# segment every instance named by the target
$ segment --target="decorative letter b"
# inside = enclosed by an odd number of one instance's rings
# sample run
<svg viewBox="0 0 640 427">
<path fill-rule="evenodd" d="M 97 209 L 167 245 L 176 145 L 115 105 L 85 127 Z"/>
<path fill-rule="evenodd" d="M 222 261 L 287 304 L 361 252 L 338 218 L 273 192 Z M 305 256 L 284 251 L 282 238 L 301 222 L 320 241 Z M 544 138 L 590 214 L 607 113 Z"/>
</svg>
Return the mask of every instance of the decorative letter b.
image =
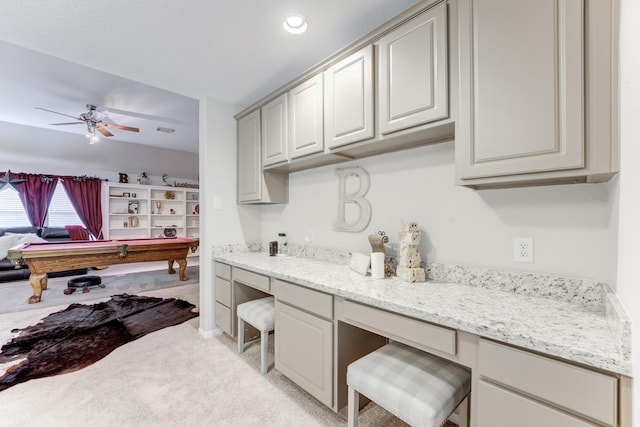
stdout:
<svg viewBox="0 0 640 427">
<path fill-rule="evenodd" d="M 338 218 L 333 228 L 336 231 L 355 232 L 359 232 L 365 229 L 369 223 L 371 218 L 371 206 L 368 200 L 364 198 L 370 187 L 370 178 L 368 172 L 364 169 L 357 166 L 352 168 L 336 169 L 335 173 L 339 178 L 339 207 Z M 348 223 L 346 218 L 347 203 L 355 204 L 358 208 L 357 219 Z M 358 181 L 358 187 L 354 192 L 347 194 L 347 180 L 350 176 Z"/>
</svg>

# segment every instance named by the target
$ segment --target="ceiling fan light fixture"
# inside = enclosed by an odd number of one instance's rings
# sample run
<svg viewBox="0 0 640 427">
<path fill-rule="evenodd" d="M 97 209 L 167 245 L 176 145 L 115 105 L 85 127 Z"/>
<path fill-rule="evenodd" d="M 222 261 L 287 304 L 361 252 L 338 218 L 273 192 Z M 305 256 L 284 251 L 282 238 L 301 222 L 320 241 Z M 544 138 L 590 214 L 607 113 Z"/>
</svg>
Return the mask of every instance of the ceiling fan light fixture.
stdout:
<svg viewBox="0 0 640 427">
<path fill-rule="evenodd" d="M 306 32 L 308 25 L 306 18 L 304 16 L 297 14 L 290 14 L 285 20 L 283 24 L 285 30 L 292 34 L 302 34 Z"/>
<path fill-rule="evenodd" d="M 91 122 L 92 121 L 87 121 L 87 131 L 86 136 L 89 140 L 89 144 L 92 145 L 100 141 L 100 139 L 95 133 L 96 127 L 95 123 Z"/>
</svg>

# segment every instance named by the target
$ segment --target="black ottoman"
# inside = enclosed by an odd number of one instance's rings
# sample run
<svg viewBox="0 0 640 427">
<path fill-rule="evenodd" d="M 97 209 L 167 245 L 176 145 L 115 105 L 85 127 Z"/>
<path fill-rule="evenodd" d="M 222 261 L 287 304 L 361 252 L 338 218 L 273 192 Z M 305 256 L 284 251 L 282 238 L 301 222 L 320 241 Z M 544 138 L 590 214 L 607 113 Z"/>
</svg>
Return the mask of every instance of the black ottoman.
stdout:
<svg viewBox="0 0 640 427">
<path fill-rule="evenodd" d="M 106 286 L 101 283 L 101 276 L 90 276 L 83 276 L 74 278 L 69 280 L 67 289 L 63 290 L 65 295 L 69 295 L 75 292 L 77 288 L 82 288 L 84 293 L 89 292 L 89 287 L 96 286 L 103 288 Z"/>
</svg>

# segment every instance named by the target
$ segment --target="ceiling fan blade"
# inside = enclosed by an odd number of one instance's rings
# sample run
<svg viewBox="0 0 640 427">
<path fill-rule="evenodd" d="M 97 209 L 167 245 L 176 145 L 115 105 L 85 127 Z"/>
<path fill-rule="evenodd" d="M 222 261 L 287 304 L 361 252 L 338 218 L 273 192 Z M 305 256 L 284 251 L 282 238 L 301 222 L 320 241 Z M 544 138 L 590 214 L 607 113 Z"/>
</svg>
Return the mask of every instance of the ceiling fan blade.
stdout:
<svg viewBox="0 0 640 427">
<path fill-rule="evenodd" d="M 50 123 L 49 125 L 57 126 L 64 125 L 71 125 L 84 124 L 81 122 L 69 122 L 65 123 Z"/>
<path fill-rule="evenodd" d="M 97 130 L 106 137 L 114 136 L 113 135 L 113 134 L 107 130 L 102 127 L 103 126 L 98 125 L 97 127 L 96 125 L 96 130 Z"/>
<path fill-rule="evenodd" d="M 167 123 L 177 124 L 178 125 L 183 124 L 178 120 L 161 116 L 138 113 L 130 111 L 113 108 L 107 107 L 97 107 L 97 111 L 106 114 L 107 116 L 111 113 L 135 117 L 152 121 L 159 121 Z"/>
<path fill-rule="evenodd" d="M 101 126 L 123 130 L 134 132 L 139 132 L 139 128 L 126 126 L 122 125 L 107 123 L 101 122 Z"/>
<path fill-rule="evenodd" d="M 35 107 L 33 108 L 37 109 L 65 116 L 73 118 L 80 121 L 84 121 L 81 118 L 70 115 L 63 113 L 58 112 L 40 107 Z"/>
</svg>

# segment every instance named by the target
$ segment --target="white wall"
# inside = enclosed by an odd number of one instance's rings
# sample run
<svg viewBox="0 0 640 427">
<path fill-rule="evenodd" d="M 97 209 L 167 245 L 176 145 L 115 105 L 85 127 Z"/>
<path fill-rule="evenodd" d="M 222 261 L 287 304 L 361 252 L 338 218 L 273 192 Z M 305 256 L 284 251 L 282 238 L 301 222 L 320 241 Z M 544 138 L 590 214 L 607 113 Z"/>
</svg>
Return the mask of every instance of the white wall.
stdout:
<svg viewBox="0 0 640 427">
<path fill-rule="evenodd" d="M 638 245 L 640 238 L 640 163 L 640 147 L 638 140 L 640 133 L 640 64 L 640 52 L 637 47 L 640 40 L 640 29 L 638 25 L 640 18 L 640 3 L 635 0 L 621 0 L 620 77 L 620 128 L 621 150 L 621 172 L 619 178 L 619 233 L 617 287 L 618 295 L 632 321 L 632 355 L 634 370 L 634 396 L 640 395 L 640 251 Z M 636 396 L 634 410 L 634 426 L 640 426 L 640 400 Z"/>
<path fill-rule="evenodd" d="M 213 288 L 213 279 L 215 275 L 212 259 L 212 246 L 221 244 L 259 241 L 261 234 L 260 208 L 253 206 L 236 205 L 236 122 L 232 116 L 241 109 L 228 103 L 211 98 L 205 98 L 200 101 L 200 175 L 201 187 L 200 200 L 202 221 L 200 231 L 200 333 L 206 337 L 218 332 L 214 324 L 215 310 Z M 221 198 L 221 209 L 214 209 L 214 198 Z"/>
<path fill-rule="evenodd" d="M 289 205 L 263 206 L 262 225 L 262 240 L 273 240 L 281 229 L 286 230 L 289 242 L 302 244 L 309 229 L 314 231 L 313 245 L 365 252 L 371 251 L 366 237 L 373 232 L 373 226 L 381 226 L 390 237 L 391 243 L 397 243 L 401 220 L 417 221 L 423 232 L 421 254 L 428 261 L 452 262 L 567 275 L 609 281 L 612 263 L 609 230 L 614 205 L 610 201 L 612 184 L 570 185 L 476 191 L 454 185 L 454 151 L 452 142 L 448 142 L 290 174 Z M 371 187 L 366 197 L 372 204 L 371 226 L 361 233 L 334 232 L 332 228 L 338 214 L 338 181 L 334 169 L 359 165 L 370 173 Z M 512 262 L 512 237 L 534 237 L 534 264 Z"/>
</svg>

